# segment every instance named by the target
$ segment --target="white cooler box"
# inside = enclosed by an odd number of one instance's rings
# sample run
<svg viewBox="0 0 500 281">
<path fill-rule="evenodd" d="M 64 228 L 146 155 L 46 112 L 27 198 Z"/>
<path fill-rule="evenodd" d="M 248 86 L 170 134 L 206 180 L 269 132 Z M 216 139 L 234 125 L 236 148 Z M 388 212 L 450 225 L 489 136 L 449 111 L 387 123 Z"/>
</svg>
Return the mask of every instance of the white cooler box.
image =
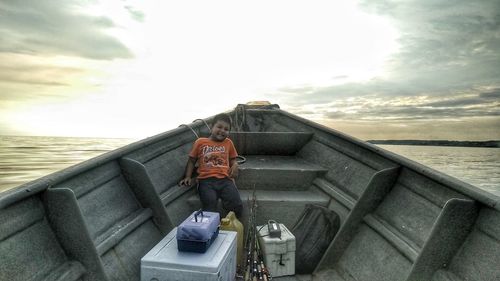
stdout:
<svg viewBox="0 0 500 281">
<path fill-rule="evenodd" d="M 220 231 L 217 237 L 205 253 L 185 252 L 178 251 L 176 235 L 176 228 L 175 228 L 165 237 L 141 259 L 141 281 L 190 281 L 194 280 L 213 281 L 234 281 L 236 274 L 236 232 L 228 231 Z"/>
<path fill-rule="evenodd" d="M 279 224 L 281 231 L 281 238 L 275 238 L 269 237 L 269 233 L 267 225 L 261 226 L 257 226 L 257 230 L 259 230 L 259 244 L 264 257 L 264 262 L 272 276 L 275 277 L 290 275 L 295 275 L 295 261 L 296 241 L 294 236 L 283 224 Z"/>
</svg>

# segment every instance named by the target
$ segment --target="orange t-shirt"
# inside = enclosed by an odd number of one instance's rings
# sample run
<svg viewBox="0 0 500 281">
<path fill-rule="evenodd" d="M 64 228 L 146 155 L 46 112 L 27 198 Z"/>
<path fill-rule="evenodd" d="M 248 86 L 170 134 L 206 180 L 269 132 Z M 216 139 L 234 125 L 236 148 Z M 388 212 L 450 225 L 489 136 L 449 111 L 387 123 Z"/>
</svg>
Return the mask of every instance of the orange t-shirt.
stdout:
<svg viewBox="0 0 500 281">
<path fill-rule="evenodd" d="M 199 166 L 197 170 L 198 174 L 198 179 L 202 179 L 211 177 L 222 178 L 229 177 L 229 160 L 237 157 L 238 155 L 233 143 L 229 138 L 227 138 L 220 142 L 212 140 L 208 138 L 198 138 L 195 142 L 189 154 L 190 157 L 198 159 Z"/>
</svg>

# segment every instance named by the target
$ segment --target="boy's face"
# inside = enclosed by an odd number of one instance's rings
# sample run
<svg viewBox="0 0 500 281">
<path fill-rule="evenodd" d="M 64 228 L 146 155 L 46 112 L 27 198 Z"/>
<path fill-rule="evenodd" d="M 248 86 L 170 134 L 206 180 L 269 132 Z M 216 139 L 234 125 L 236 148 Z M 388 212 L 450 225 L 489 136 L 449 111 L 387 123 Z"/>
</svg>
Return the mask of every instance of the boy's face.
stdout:
<svg viewBox="0 0 500 281">
<path fill-rule="evenodd" d="M 211 137 L 214 140 L 218 141 L 222 141 L 228 136 L 229 132 L 230 124 L 224 121 L 220 120 L 218 120 L 213 126 L 212 128 Z"/>
</svg>

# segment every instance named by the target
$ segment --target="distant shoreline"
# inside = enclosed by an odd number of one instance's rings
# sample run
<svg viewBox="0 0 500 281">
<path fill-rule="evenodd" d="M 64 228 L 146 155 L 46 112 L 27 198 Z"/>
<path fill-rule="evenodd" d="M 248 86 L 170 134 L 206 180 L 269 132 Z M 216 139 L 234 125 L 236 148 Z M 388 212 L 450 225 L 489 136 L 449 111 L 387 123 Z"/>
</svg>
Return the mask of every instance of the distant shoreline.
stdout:
<svg viewBox="0 0 500 281">
<path fill-rule="evenodd" d="M 460 141 L 438 140 L 368 140 L 367 142 L 374 144 L 391 145 L 411 145 L 434 146 L 444 146 L 465 147 L 477 147 L 496 148 L 500 148 L 500 140 L 480 141 Z"/>
</svg>

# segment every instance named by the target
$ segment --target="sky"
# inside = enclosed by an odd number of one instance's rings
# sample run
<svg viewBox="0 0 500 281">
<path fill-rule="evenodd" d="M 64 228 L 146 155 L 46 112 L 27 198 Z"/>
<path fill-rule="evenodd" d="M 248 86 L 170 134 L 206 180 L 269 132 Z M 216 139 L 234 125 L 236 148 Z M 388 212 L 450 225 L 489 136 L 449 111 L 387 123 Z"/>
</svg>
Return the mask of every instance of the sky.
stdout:
<svg viewBox="0 0 500 281">
<path fill-rule="evenodd" d="M 198 118 L 205 118 L 249 101 L 264 100 L 279 104 L 282 109 L 362 139 L 426 139 L 481 140 L 500 139 L 500 0 L 468 1 L 431 0 L 299 1 L 149 1 L 107 0 L 77 1 L 67 0 L 0 0 L 0 135 L 33 135 L 143 138 L 169 130 Z"/>
</svg>

